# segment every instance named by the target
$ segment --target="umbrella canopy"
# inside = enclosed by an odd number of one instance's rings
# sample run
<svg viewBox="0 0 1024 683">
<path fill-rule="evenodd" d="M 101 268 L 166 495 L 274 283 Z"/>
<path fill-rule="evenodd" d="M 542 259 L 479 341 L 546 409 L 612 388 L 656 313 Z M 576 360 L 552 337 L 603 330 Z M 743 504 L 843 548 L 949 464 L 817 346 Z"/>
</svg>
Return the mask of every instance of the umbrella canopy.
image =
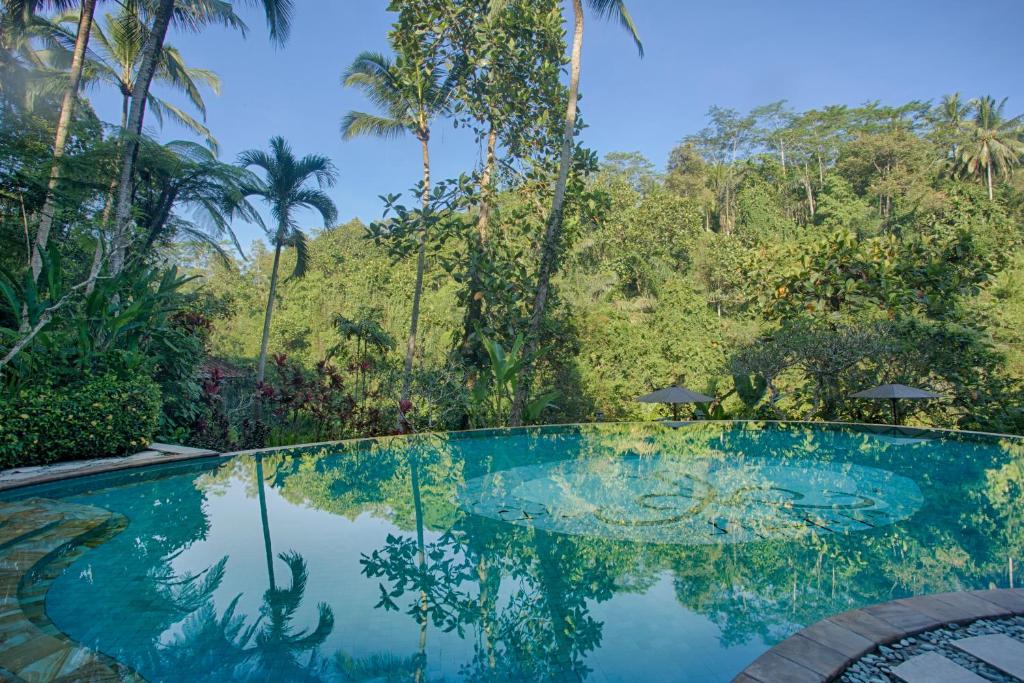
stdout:
<svg viewBox="0 0 1024 683">
<path fill-rule="evenodd" d="M 941 398 L 939 394 L 925 390 L 900 384 L 884 384 L 876 387 L 851 394 L 850 397 L 857 398 L 879 400 L 889 400 L 891 404 L 893 423 L 899 425 L 899 417 L 896 403 L 898 399 L 928 399 Z"/>
<path fill-rule="evenodd" d="M 636 402 L 671 404 L 673 407 L 673 419 L 678 419 L 678 405 L 686 403 L 710 403 L 714 401 L 714 398 L 690 390 L 682 387 L 669 387 L 657 390 L 649 394 L 636 398 Z"/>
<path fill-rule="evenodd" d="M 884 384 L 873 388 L 851 394 L 852 398 L 877 399 L 925 399 L 940 398 L 939 394 L 925 390 L 900 384 Z"/>
</svg>

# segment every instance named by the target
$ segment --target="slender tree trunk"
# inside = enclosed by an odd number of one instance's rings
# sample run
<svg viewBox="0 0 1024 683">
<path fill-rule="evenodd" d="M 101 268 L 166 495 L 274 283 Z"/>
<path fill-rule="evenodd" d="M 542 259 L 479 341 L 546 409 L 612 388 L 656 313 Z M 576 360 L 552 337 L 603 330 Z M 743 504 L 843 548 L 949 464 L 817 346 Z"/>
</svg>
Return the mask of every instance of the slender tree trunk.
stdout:
<svg viewBox="0 0 1024 683">
<path fill-rule="evenodd" d="M 994 196 L 993 192 L 992 169 L 991 160 L 986 167 L 987 171 L 986 172 L 987 181 L 988 195 L 989 200 L 993 200 Z"/>
<path fill-rule="evenodd" d="M 811 184 L 806 165 L 805 163 L 804 172 L 804 179 L 803 177 L 805 191 L 808 203 L 808 207 L 812 221 L 816 212 L 816 207 Z"/>
<path fill-rule="evenodd" d="M 132 183 L 142 130 L 146 101 L 175 5 L 175 0 L 159 0 L 159 5 L 151 28 L 142 49 L 140 64 L 132 94 L 127 126 L 122 132 L 121 166 L 116 207 L 114 232 L 111 244 L 111 274 L 118 274 L 124 265 L 132 202 Z"/>
<path fill-rule="evenodd" d="M 264 487 L 265 486 L 261 455 L 256 455 L 255 473 L 260 511 L 266 563 L 270 590 L 274 590 L 276 587 L 274 572 L 273 555 Z"/>
<path fill-rule="evenodd" d="M 101 267 L 103 258 L 105 234 L 109 226 L 116 198 L 118 183 L 118 174 L 115 170 L 112 174 L 105 201 L 100 225 L 97 236 L 90 272 L 89 282 L 85 292 L 86 296 L 92 293 Z M 122 107 L 121 130 L 126 128 L 129 111 L 131 94 L 126 88 L 122 87 Z"/>
<path fill-rule="evenodd" d="M 417 561 L 421 585 L 425 587 L 427 578 L 424 531 L 423 514 L 418 471 L 418 463 L 415 453 L 410 458 L 411 480 L 417 538 Z M 426 652 L 429 603 L 426 592 L 421 587 L 420 596 L 420 627 L 417 658 L 414 679 L 417 683 L 423 682 L 426 666 Z"/>
<path fill-rule="evenodd" d="M 571 53 L 570 80 L 559 171 L 551 208 L 542 245 L 537 288 L 528 330 L 525 357 L 531 359 L 523 368 L 523 375 L 517 385 L 510 412 L 509 421 L 510 426 L 522 425 L 522 418 L 534 370 L 533 358 L 538 348 L 540 331 L 549 291 L 550 280 L 557 267 L 557 259 L 561 236 L 566 187 L 572 160 L 581 64 L 581 56 L 584 26 L 582 0 L 572 0 L 574 15 L 574 26 Z"/>
<path fill-rule="evenodd" d="M 282 247 L 280 243 L 283 232 L 283 225 L 276 244 L 264 322 L 256 377 L 257 383 L 263 383 L 265 376 L 265 370 L 272 316 L 276 294 L 278 280 L 279 262 Z"/>
<path fill-rule="evenodd" d="M 403 402 L 408 400 L 411 394 L 411 388 L 413 376 L 413 365 L 416 348 L 416 342 L 425 265 L 426 237 L 424 233 L 425 225 L 420 230 L 416 273 L 409 333 L 407 341 L 401 396 Z M 430 174 L 429 133 L 425 132 L 420 135 L 423 171 L 422 208 L 425 218 L 430 207 Z M 400 415 L 400 426 L 404 426 L 405 420 L 404 415 Z"/>
<path fill-rule="evenodd" d="M 53 156 L 47 188 L 47 192 L 31 255 L 31 266 L 34 279 L 38 279 L 42 268 L 42 253 L 46 250 L 56 208 L 56 190 L 61 174 L 61 166 L 84 67 L 85 57 L 93 22 L 96 0 L 82 0 L 77 34 L 73 51 L 68 84 L 63 96 L 56 128 Z"/>
<path fill-rule="evenodd" d="M 480 184 L 481 203 L 470 253 L 468 298 L 466 308 L 462 341 L 462 357 L 470 366 L 479 366 L 482 359 L 474 350 L 471 341 L 476 325 L 483 320 L 482 281 L 478 266 L 486 248 L 492 199 L 492 183 L 494 167 L 496 159 L 497 129 L 492 122 L 488 137 L 485 164 L 481 175 Z"/>
</svg>

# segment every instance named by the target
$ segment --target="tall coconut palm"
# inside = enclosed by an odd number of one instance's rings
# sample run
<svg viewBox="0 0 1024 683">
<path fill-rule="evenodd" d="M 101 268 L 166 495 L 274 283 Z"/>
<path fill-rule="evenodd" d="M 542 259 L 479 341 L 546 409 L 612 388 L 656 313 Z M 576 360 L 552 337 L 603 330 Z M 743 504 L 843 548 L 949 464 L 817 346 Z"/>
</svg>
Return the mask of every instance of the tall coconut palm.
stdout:
<svg viewBox="0 0 1024 683">
<path fill-rule="evenodd" d="M 1014 166 L 1019 165 L 1024 154 L 1024 142 L 1022 138 L 1022 115 L 1007 119 L 1004 114 L 1007 98 L 997 102 L 992 96 L 984 96 L 972 102 L 975 112 L 974 120 L 969 123 L 966 130 L 967 135 L 959 150 L 959 160 L 961 169 L 969 175 L 983 177 L 987 186 L 989 200 L 994 199 L 993 175 L 1008 176 Z"/>
<path fill-rule="evenodd" d="M 42 255 L 46 250 L 56 208 L 55 194 L 61 175 L 61 168 L 85 62 L 85 57 L 93 22 L 96 4 L 96 0 L 82 0 L 79 11 L 78 27 L 74 44 L 68 82 L 63 95 L 55 131 L 53 157 L 47 185 L 47 192 L 32 248 L 31 263 L 33 278 L 38 278 L 42 268 Z M 29 15 L 33 14 L 39 2 L 28 2 L 16 0 L 12 4 L 21 5 Z M 67 2 L 56 2 L 56 7 L 65 6 Z"/>
<path fill-rule="evenodd" d="M 197 30 L 213 21 L 244 30 L 244 25 L 233 13 L 231 4 L 206 0 L 152 0 L 152 19 L 139 56 L 139 63 L 125 127 L 122 132 L 123 139 L 115 216 L 114 242 L 111 255 L 110 270 L 115 274 L 121 270 L 124 261 L 125 241 L 131 217 L 132 181 L 150 86 L 158 68 L 167 31 L 175 16 L 183 26 Z M 294 4 L 294 0 L 247 0 L 248 4 L 261 4 L 264 8 L 272 42 L 283 44 L 289 35 Z"/>
<path fill-rule="evenodd" d="M 89 59 L 83 78 L 86 85 L 104 83 L 117 89 L 122 94 L 122 111 L 121 126 L 126 127 L 129 109 L 137 78 L 142 48 L 149 31 L 137 5 L 133 8 L 125 4 L 117 15 L 105 15 L 103 22 L 94 25 Z M 220 80 L 216 73 L 209 70 L 191 67 L 186 64 L 179 50 L 164 43 L 152 82 L 184 94 L 205 121 L 206 107 L 201 90 L 205 86 L 215 94 L 220 94 Z M 199 135 L 216 152 L 216 141 L 207 127 L 182 109 L 150 92 L 148 96 L 147 106 L 161 125 L 166 117 Z M 55 18 L 56 22 L 63 25 L 78 22 L 78 11 L 72 11 Z"/>
<path fill-rule="evenodd" d="M 351 111 L 345 115 L 341 127 L 342 138 L 347 139 L 362 136 L 394 138 L 410 132 L 419 142 L 422 156 L 422 181 L 421 200 L 424 213 L 430 209 L 430 128 L 434 119 L 447 111 L 450 101 L 451 81 L 439 64 L 399 57 L 394 62 L 379 53 L 362 52 L 342 77 L 343 86 L 358 88 L 383 111 L 379 114 Z M 406 346 L 400 407 L 404 411 L 411 393 L 413 360 L 415 354 L 420 304 L 425 266 L 426 237 L 421 230 L 418 240 L 417 263 L 410 326 Z"/>
<path fill-rule="evenodd" d="M 528 329 L 528 339 L 525 357 L 532 359 L 536 357 L 539 344 L 539 335 L 549 293 L 550 281 L 557 268 L 557 258 L 561 240 L 565 193 L 573 155 L 581 65 L 581 57 L 584 28 L 584 0 L 572 0 L 574 18 L 570 62 L 570 78 L 558 175 L 541 248 L 537 287 Z M 586 4 L 600 17 L 616 19 L 632 36 L 642 58 L 643 50 L 637 30 L 623 0 L 586 0 Z M 532 378 L 533 364 L 532 360 L 524 367 L 524 377 L 518 382 L 510 414 L 510 424 L 516 426 L 521 424 Z M 497 3 L 493 11 L 503 11 L 502 3 Z"/>
<path fill-rule="evenodd" d="M 944 96 L 942 100 L 932 111 L 932 119 L 934 123 L 934 133 L 939 144 L 947 149 L 951 162 L 955 164 L 958 156 L 958 142 L 962 135 L 964 125 L 971 110 L 971 103 L 965 102 L 958 91 Z"/>
<path fill-rule="evenodd" d="M 302 208 L 313 209 L 320 214 L 327 228 L 337 220 L 337 207 L 322 188 L 334 186 L 338 173 L 330 159 L 320 155 L 309 155 L 297 159 L 288 143 L 281 137 L 273 137 L 270 142 L 270 151 L 252 150 L 241 153 L 238 163 L 246 169 L 256 169 L 263 172 L 264 177 L 243 185 L 242 195 L 262 198 L 269 206 L 271 215 L 277 224 L 265 229 L 269 240 L 275 250 L 257 368 L 257 382 L 262 383 L 264 379 L 272 316 L 278 280 L 281 251 L 286 246 L 295 247 L 296 261 L 292 277 L 301 277 L 306 272 L 307 260 L 306 237 L 296 224 L 295 213 Z"/>
</svg>

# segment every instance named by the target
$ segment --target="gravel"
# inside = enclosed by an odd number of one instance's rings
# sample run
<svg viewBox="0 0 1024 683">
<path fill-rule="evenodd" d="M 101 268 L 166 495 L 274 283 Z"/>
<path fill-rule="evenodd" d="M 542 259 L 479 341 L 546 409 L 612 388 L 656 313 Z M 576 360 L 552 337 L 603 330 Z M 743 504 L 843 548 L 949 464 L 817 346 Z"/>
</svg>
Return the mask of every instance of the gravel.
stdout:
<svg viewBox="0 0 1024 683">
<path fill-rule="evenodd" d="M 988 680 L 998 683 L 1019 683 L 1020 679 L 1014 678 L 959 650 L 951 645 L 954 641 L 969 637 L 994 634 L 1004 634 L 1024 643 L 1024 615 L 1002 619 L 982 619 L 965 626 L 952 624 L 892 643 L 880 646 L 849 666 L 838 680 L 842 683 L 899 683 L 899 679 L 891 673 L 892 669 L 912 657 L 929 652 L 935 652 Z"/>
</svg>

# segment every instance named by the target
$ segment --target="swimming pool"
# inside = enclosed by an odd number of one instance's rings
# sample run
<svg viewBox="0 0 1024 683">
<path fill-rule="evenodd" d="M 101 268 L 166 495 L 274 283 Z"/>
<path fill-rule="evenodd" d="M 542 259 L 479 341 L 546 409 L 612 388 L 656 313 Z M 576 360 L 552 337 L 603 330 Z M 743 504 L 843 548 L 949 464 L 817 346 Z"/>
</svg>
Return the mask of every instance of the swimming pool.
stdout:
<svg viewBox="0 0 1024 683">
<path fill-rule="evenodd" d="M 931 432 L 887 434 L 861 428 L 803 424 L 699 423 L 677 429 L 646 423 L 427 435 L 245 455 L 97 476 L 19 491 L 3 499 L 42 497 L 120 514 L 127 522 L 69 554 L 48 576 L 44 611 L 53 625 L 78 643 L 116 659 L 153 681 L 240 680 L 466 680 L 727 681 L 773 644 L 820 618 L 852 608 L 913 594 L 1010 586 L 1024 537 L 1024 448 L 1019 441 Z"/>
</svg>

